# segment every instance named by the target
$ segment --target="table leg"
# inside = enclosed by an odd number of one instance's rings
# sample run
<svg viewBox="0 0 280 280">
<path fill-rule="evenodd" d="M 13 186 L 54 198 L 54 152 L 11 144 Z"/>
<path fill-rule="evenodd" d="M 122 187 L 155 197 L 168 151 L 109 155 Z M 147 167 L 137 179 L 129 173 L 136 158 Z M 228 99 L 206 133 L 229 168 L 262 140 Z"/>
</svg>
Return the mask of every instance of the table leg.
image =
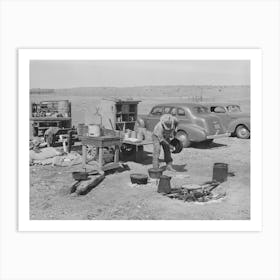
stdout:
<svg viewBox="0 0 280 280">
<path fill-rule="evenodd" d="M 143 147 L 142 145 L 138 146 L 137 144 L 136 149 L 135 161 L 139 163 L 140 162 L 143 160 Z"/>
<path fill-rule="evenodd" d="M 115 149 L 114 162 L 117 163 L 119 162 L 119 146 L 117 145 L 116 144 Z"/>
<path fill-rule="evenodd" d="M 101 169 L 103 165 L 103 148 L 101 147 L 99 147 L 99 165 Z"/>
<path fill-rule="evenodd" d="M 67 136 L 68 140 L 67 139 L 68 144 L 67 149 L 68 153 L 70 153 L 72 149 L 72 137 L 73 131 L 69 130 L 71 131 L 68 131 L 68 138 Z"/>
<path fill-rule="evenodd" d="M 135 162 L 138 162 L 138 156 L 139 158 L 138 153 L 138 145 L 136 145 L 135 148 Z"/>
<path fill-rule="evenodd" d="M 87 154 L 87 149 L 85 145 L 82 145 L 82 167 L 85 168 L 86 168 L 86 164 Z"/>
</svg>

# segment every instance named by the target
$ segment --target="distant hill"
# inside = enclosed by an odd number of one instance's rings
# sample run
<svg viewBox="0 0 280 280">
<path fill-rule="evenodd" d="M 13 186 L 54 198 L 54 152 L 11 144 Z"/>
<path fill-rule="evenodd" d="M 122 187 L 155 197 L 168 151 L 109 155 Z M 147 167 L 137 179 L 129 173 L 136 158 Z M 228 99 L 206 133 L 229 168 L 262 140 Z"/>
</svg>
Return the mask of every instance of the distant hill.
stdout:
<svg viewBox="0 0 280 280">
<path fill-rule="evenodd" d="M 30 89 L 30 94 L 42 94 L 51 93 L 55 93 L 55 90 L 53 89 L 45 89 L 37 88 L 34 88 Z"/>
<path fill-rule="evenodd" d="M 55 91 L 53 92 L 60 95 L 83 96 L 106 97 L 114 96 L 119 97 L 135 97 L 133 96 L 142 97 L 148 97 L 152 95 L 155 96 L 174 96 L 178 97 L 183 96 L 202 96 L 206 98 L 219 98 L 224 95 L 230 95 L 230 96 L 238 99 L 238 95 L 243 95 L 239 98 L 244 99 L 249 98 L 250 90 L 250 86 L 245 85 L 237 86 L 213 86 L 209 85 L 199 86 L 191 86 L 179 85 L 177 86 L 152 86 L 130 87 L 82 87 L 62 89 L 57 89 L 53 90 L 49 89 L 40 89 L 40 93 L 44 93 Z M 31 89 L 31 93 L 37 93 L 38 89 Z"/>
</svg>

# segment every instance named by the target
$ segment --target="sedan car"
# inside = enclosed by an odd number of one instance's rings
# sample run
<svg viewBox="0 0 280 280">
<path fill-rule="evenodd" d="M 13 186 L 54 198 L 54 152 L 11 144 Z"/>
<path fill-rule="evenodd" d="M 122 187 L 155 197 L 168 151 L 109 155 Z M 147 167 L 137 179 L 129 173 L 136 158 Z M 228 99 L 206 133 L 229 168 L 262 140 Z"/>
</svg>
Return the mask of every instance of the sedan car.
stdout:
<svg viewBox="0 0 280 280">
<path fill-rule="evenodd" d="M 209 143 L 213 141 L 213 139 L 231 136 L 224 127 L 220 119 L 220 118 L 209 112 L 208 108 L 200 104 L 194 103 L 169 103 L 167 104 L 160 104 L 153 107 L 148 115 L 140 116 L 141 123 L 145 126 L 147 130 L 152 131 L 157 123 L 159 122 L 160 118 L 163 114 L 172 114 L 177 118 L 179 122 L 178 127 L 178 131 L 176 137 L 182 142 L 184 147 L 188 147 L 194 142 L 207 142 Z"/>
<path fill-rule="evenodd" d="M 242 112 L 240 106 L 236 104 L 222 103 L 211 103 L 206 104 L 206 103 L 202 105 L 206 107 L 207 107 L 209 111 L 220 117 L 221 120 L 223 124 L 233 136 L 237 136 L 239 138 L 246 139 L 250 138 L 250 114 L 245 112 Z"/>
</svg>

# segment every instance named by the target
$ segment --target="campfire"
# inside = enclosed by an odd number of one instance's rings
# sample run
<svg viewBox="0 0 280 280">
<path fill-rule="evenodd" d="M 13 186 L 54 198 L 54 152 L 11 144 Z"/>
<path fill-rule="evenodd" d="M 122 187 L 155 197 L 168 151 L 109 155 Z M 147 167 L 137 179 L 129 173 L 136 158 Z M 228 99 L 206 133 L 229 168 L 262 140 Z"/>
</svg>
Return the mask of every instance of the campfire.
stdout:
<svg viewBox="0 0 280 280">
<path fill-rule="evenodd" d="M 192 185 L 194 184 L 186 185 L 181 186 L 183 187 L 177 188 L 172 188 L 170 193 L 168 194 L 163 194 L 166 196 L 173 199 L 177 199 L 182 200 L 185 202 L 207 202 L 213 200 L 217 200 L 222 198 L 226 196 L 226 192 L 216 194 L 212 192 L 215 188 L 219 186 L 220 183 L 216 181 L 209 181 L 211 182 L 207 182 L 202 185 Z"/>
</svg>

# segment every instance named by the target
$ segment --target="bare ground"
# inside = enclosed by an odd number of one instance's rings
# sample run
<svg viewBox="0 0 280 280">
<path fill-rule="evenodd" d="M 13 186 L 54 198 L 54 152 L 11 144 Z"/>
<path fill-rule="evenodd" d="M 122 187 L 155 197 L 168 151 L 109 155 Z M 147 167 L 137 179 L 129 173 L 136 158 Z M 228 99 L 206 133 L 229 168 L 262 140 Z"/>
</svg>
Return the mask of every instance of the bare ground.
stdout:
<svg viewBox="0 0 280 280">
<path fill-rule="evenodd" d="M 126 162 L 130 169 L 107 175 L 103 182 L 86 195 L 82 196 L 71 196 L 69 191 L 73 181 L 71 171 L 81 170 L 81 165 L 70 167 L 30 166 L 30 218 L 39 220 L 54 219 L 67 220 L 71 219 L 76 220 L 92 219 L 105 220 L 112 219 L 117 220 L 126 219 L 139 220 L 171 219 L 178 220 L 243 220 L 250 219 L 250 140 L 243 140 L 235 138 L 218 139 L 208 148 L 204 146 L 198 146 L 184 149 L 182 153 L 173 156 L 175 167 L 178 171 L 171 181 L 172 187 L 177 187 L 187 183 L 201 184 L 212 179 L 213 163 L 218 162 L 229 163 L 229 171 L 235 174 L 217 188 L 218 192 L 226 191 L 226 197 L 215 202 L 201 203 L 185 202 L 169 198 L 157 193 L 157 188 L 154 183 L 139 187 L 133 187 L 130 182 L 130 173 L 141 172 L 147 174 L 147 170 L 151 167 L 152 146 L 145 146 L 147 159 L 141 165 L 132 161 Z"/>
</svg>

